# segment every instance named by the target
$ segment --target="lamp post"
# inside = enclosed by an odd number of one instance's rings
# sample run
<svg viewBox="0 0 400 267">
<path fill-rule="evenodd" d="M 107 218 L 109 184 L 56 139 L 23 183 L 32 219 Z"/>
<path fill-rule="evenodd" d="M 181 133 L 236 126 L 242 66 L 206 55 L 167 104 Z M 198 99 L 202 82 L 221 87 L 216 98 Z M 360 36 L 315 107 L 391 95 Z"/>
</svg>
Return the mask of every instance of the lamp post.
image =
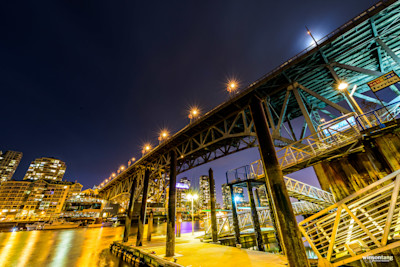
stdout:
<svg viewBox="0 0 400 267">
<path fill-rule="evenodd" d="M 158 136 L 159 144 L 160 144 L 164 141 L 169 137 L 169 132 L 166 130 L 162 130 L 164 131 L 161 131 L 159 138 Z"/>
<path fill-rule="evenodd" d="M 341 82 L 338 86 L 338 90 L 343 93 L 346 99 L 349 103 L 353 109 L 358 115 L 362 115 L 363 113 L 362 109 L 360 107 L 353 97 L 352 94 L 349 93 L 347 89 L 348 88 L 348 84 L 345 82 Z M 352 93 L 354 93 L 356 86 L 355 86 Z"/>
<path fill-rule="evenodd" d="M 196 194 L 188 194 L 187 196 L 188 200 L 191 200 L 191 205 L 192 221 L 192 235 L 194 235 L 194 210 L 193 206 L 194 200 L 197 200 L 198 199 L 198 195 Z"/>
<path fill-rule="evenodd" d="M 143 147 L 142 152 L 142 156 L 143 156 L 148 152 L 151 150 L 151 145 L 149 144 L 145 144 Z"/>
<path fill-rule="evenodd" d="M 231 97 L 237 92 L 238 86 L 238 82 L 235 80 L 229 80 L 227 83 L 227 87 L 226 89 Z"/>
<path fill-rule="evenodd" d="M 197 118 L 200 114 L 200 113 L 199 109 L 194 107 L 194 108 L 191 109 L 189 114 L 188 117 L 190 121 L 190 123 Z"/>
</svg>

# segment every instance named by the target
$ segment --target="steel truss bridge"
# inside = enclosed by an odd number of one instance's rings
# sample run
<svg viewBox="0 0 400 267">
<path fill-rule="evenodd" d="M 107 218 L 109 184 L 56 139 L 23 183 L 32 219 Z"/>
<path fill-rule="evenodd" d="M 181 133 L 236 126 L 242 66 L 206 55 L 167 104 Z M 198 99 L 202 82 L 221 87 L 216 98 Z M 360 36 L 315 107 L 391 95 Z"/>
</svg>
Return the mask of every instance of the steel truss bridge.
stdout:
<svg viewBox="0 0 400 267">
<path fill-rule="evenodd" d="M 265 111 L 276 147 L 285 149 L 289 146 L 296 147 L 296 143 L 310 134 L 316 134 L 321 123 L 320 115 L 325 114 L 333 119 L 357 111 L 351 106 L 345 108 L 346 97 L 336 89 L 338 83 L 343 80 L 352 85 L 359 85 L 353 97 L 380 105 L 378 100 L 365 94 L 369 89 L 365 83 L 391 70 L 398 71 L 400 67 L 400 2 L 388 0 L 376 4 L 322 39 L 315 45 L 306 49 L 250 85 L 230 100 L 216 107 L 178 132 L 138 160 L 98 190 L 106 200 L 117 201 L 127 200 L 132 183 L 136 182 L 135 200 L 140 196 L 144 177 L 144 167 L 151 170 L 149 185 L 149 202 L 162 202 L 168 183 L 168 176 L 166 168 L 170 163 L 170 151 L 175 150 L 178 156 L 177 172 L 180 173 L 211 161 L 248 148 L 257 146 L 257 140 L 254 128 L 254 123 L 249 108 L 249 100 L 256 95 L 263 100 Z M 291 125 L 296 117 L 303 120 L 302 127 L 295 128 Z M 390 87 L 396 97 L 400 94 L 400 88 L 397 84 Z"/>
</svg>

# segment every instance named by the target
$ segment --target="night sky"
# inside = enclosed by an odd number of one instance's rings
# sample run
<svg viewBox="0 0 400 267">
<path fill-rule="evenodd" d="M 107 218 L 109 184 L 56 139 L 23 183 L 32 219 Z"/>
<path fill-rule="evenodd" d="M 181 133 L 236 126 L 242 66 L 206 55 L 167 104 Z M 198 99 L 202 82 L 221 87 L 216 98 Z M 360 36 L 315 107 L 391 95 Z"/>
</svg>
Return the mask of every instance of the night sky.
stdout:
<svg viewBox="0 0 400 267">
<path fill-rule="evenodd" d="M 204 113 L 229 98 L 224 85 L 229 78 L 236 77 L 244 87 L 305 48 L 312 42 L 306 32 L 306 24 L 318 40 L 377 2 L 366 0 L 240 1 L 222 1 L 95 1 L 91 4 L 82 1 L 39 1 L 2 3 L 0 9 L 0 97 L 1 103 L 0 150 L 15 150 L 25 153 L 13 179 L 22 179 L 31 161 L 38 157 L 56 157 L 66 162 L 67 170 L 64 179 L 72 181 L 77 180 L 87 188 L 99 183 L 132 157 L 140 158 L 142 144 L 149 141 L 155 146 L 160 129 L 165 127 L 174 133 L 188 123 L 187 113 L 189 106 L 198 105 Z M 257 150 L 251 149 L 197 168 L 181 175 L 198 180 L 198 176 L 206 173 L 208 168 L 213 167 L 217 181 L 217 193 L 220 194 L 220 185 L 224 180 L 225 171 L 251 162 L 258 159 Z M 312 171 L 291 175 L 311 183 Z"/>
</svg>

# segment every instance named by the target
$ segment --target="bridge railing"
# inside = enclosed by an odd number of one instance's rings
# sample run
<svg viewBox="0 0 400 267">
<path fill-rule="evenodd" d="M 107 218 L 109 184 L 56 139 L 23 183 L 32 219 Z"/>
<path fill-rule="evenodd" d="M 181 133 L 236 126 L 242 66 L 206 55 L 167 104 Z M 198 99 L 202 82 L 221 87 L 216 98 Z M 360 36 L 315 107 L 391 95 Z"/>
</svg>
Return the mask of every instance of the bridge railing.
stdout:
<svg viewBox="0 0 400 267">
<path fill-rule="evenodd" d="M 318 132 L 281 149 L 277 150 L 278 161 L 282 169 L 284 169 L 319 156 L 331 151 L 335 150 L 348 144 L 352 143 L 360 137 L 360 132 L 356 126 L 354 125 L 347 118 L 341 121 L 349 126 L 340 128 L 330 127 L 322 130 Z"/>
<path fill-rule="evenodd" d="M 234 233 L 233 218 L 232 212 L 228 214 L 217 216 L 218 234 L 220 236 L 226 235 Z M 253 229 L 253 224 L 250 210 L 246 210 L 244 211 L 239 211 L 238 214 L 239 227 L 240 231 L 248 229 Z M 271 226 L 272 222 L 269 210 L 266 206 L 261 208 L 257 208 L 257 212 L 259 217 L 260 225 L 262 227 Z M 211 222 L 209 218 L 205 223 L 205 234 L 211 234 Z"/>
<path fill-rule="evenodd" d="M 335 203 L 334 196 L 330 193 L 321 189 L 291 178 L 284 175 L 285 184 L 287 189 L 290 196 L 303 200 L 307 200 L 309 202 L 317 202 L 318 204 L 326 206 Z M 249 177 L 254 178 L 261 178 L 264 174 L 264 169 L 262 165 L 262 161 L 258 159 L 258 161 L 251 163 L 249 169 L 250 172 Z"/>
<path fill-rule="evenodd" d="M 400 187 L 400 170 L 389 175 L 349 196 L 333 205 L 313 215 L 299 223 L 300 230 L 321 262 L 329 266 L 340 266 L 361 259 L 365 256 L 369 256 L 389 250 L 393 248 L 400 247 L 400 241 L 395 241 L 400 239 L 400 199 L 399 195 Z"/>
<path fill-rule="evenodd" d="M 324 208 L 323 206 L 305 201 L 300 201 L 298 202 L 293 202 L 292 204 L 293 210 L 295 215 L 315 214 L 316 212 L 320 211 Z M 232 212 L 228 214 L 217 216 L 217 223 L 218 235 L 223 235 L 230 234 L 234 233 Z M 248 229 L 253 229 L 253 224 L 251 216 L 251 212 L 249 208 L 248 210 L 238 212 L 239 227 L 240 231 Z M 263 227 L 272 226 L 272 221 L 269 209 L 268 207 L 258 207 L 257 209 L 258 217 L 260 222 L 260 226 Z M 211 223 L 209 218 L 205 223 L 205 234 L 211 234 Z"/>
<path fill-rule="evenodd" d="M 363 114 L 357 117 L 357 123 L 361 130 L 365 130 L 374 127 L 378 126 L 382 128 L 386 127 L 385 123 L 395 120 L 400 118 L 400 101 L 399 101 L 369 112 Z"/>
</svg>

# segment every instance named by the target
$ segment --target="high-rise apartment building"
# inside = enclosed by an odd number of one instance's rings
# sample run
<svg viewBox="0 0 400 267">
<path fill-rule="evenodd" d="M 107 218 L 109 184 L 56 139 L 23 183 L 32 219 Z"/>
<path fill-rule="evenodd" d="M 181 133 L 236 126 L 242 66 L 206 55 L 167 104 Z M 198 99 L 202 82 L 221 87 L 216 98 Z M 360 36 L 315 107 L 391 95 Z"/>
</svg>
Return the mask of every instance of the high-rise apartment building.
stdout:
<svg viewBox="0 0 400 267">
<path fill-rule="evenodd" d="M 187 196 L 188 190 L 189 192 L 190 186 L 191 184 L 189 179 L 186 177 L 180 179 L 176 186 L 177 192 L 177 206 L 178 208 L 182 208 L 186 207 L 187 201 L 188 201 Z"/>
<path fill-rule="evenodd" d="M 53 218 L 58 216 L 61 212 L 68 195 L 75 193 L 83 186 L 77 183 L 62 181 L 58 181 L 43 179 L 37 180 L 14 181 L 5 181 L 0 187 L 0 217 L 11 219 L 44 218 Z"/>
<path fill-rule="evenodd" d="M 47 179 L 55 181 L 61 181 L 65 173 L 66 169 L 66 164 L 62 161 L 58 159 L 52 158 L 48 158 L 44 157 L 40 158 L 34 160 L 30 165 L 25 175 L 24 180 L 34 180 Z"/>
<path fill-rule="evenodd" d="M 22 152 L 11 151 L 7 151 L 3 154 L 1 150 L 0 152 L 0 183 L 11 180 L 11 179 L 17 168 L 22 158 Z"/>
<path fill-rule="evenodd" d="M 222 184 L 222 191 L 223 205 L 224 209 L 230 209 L 232 208 L 231 199 L 231 195 L 229 186 L 226 184 Z M 236 196 L 238 196 L 239 200 L 236 202 L 239 204 L 244 201 L 243 187 L 233 187 L 235 197 Z"/>
<path fill-rule="evenodd" d="M 210 207 L 210 190 L 209 177 L 204 175 L 199 177 L 199 189 L 200 193 L 199 200 L 199 208 L 204 209 L 209 209 Z M 215 191 L 215 187 L 214 190 L 214 194 L 216 195 Z"/>
</svg>

